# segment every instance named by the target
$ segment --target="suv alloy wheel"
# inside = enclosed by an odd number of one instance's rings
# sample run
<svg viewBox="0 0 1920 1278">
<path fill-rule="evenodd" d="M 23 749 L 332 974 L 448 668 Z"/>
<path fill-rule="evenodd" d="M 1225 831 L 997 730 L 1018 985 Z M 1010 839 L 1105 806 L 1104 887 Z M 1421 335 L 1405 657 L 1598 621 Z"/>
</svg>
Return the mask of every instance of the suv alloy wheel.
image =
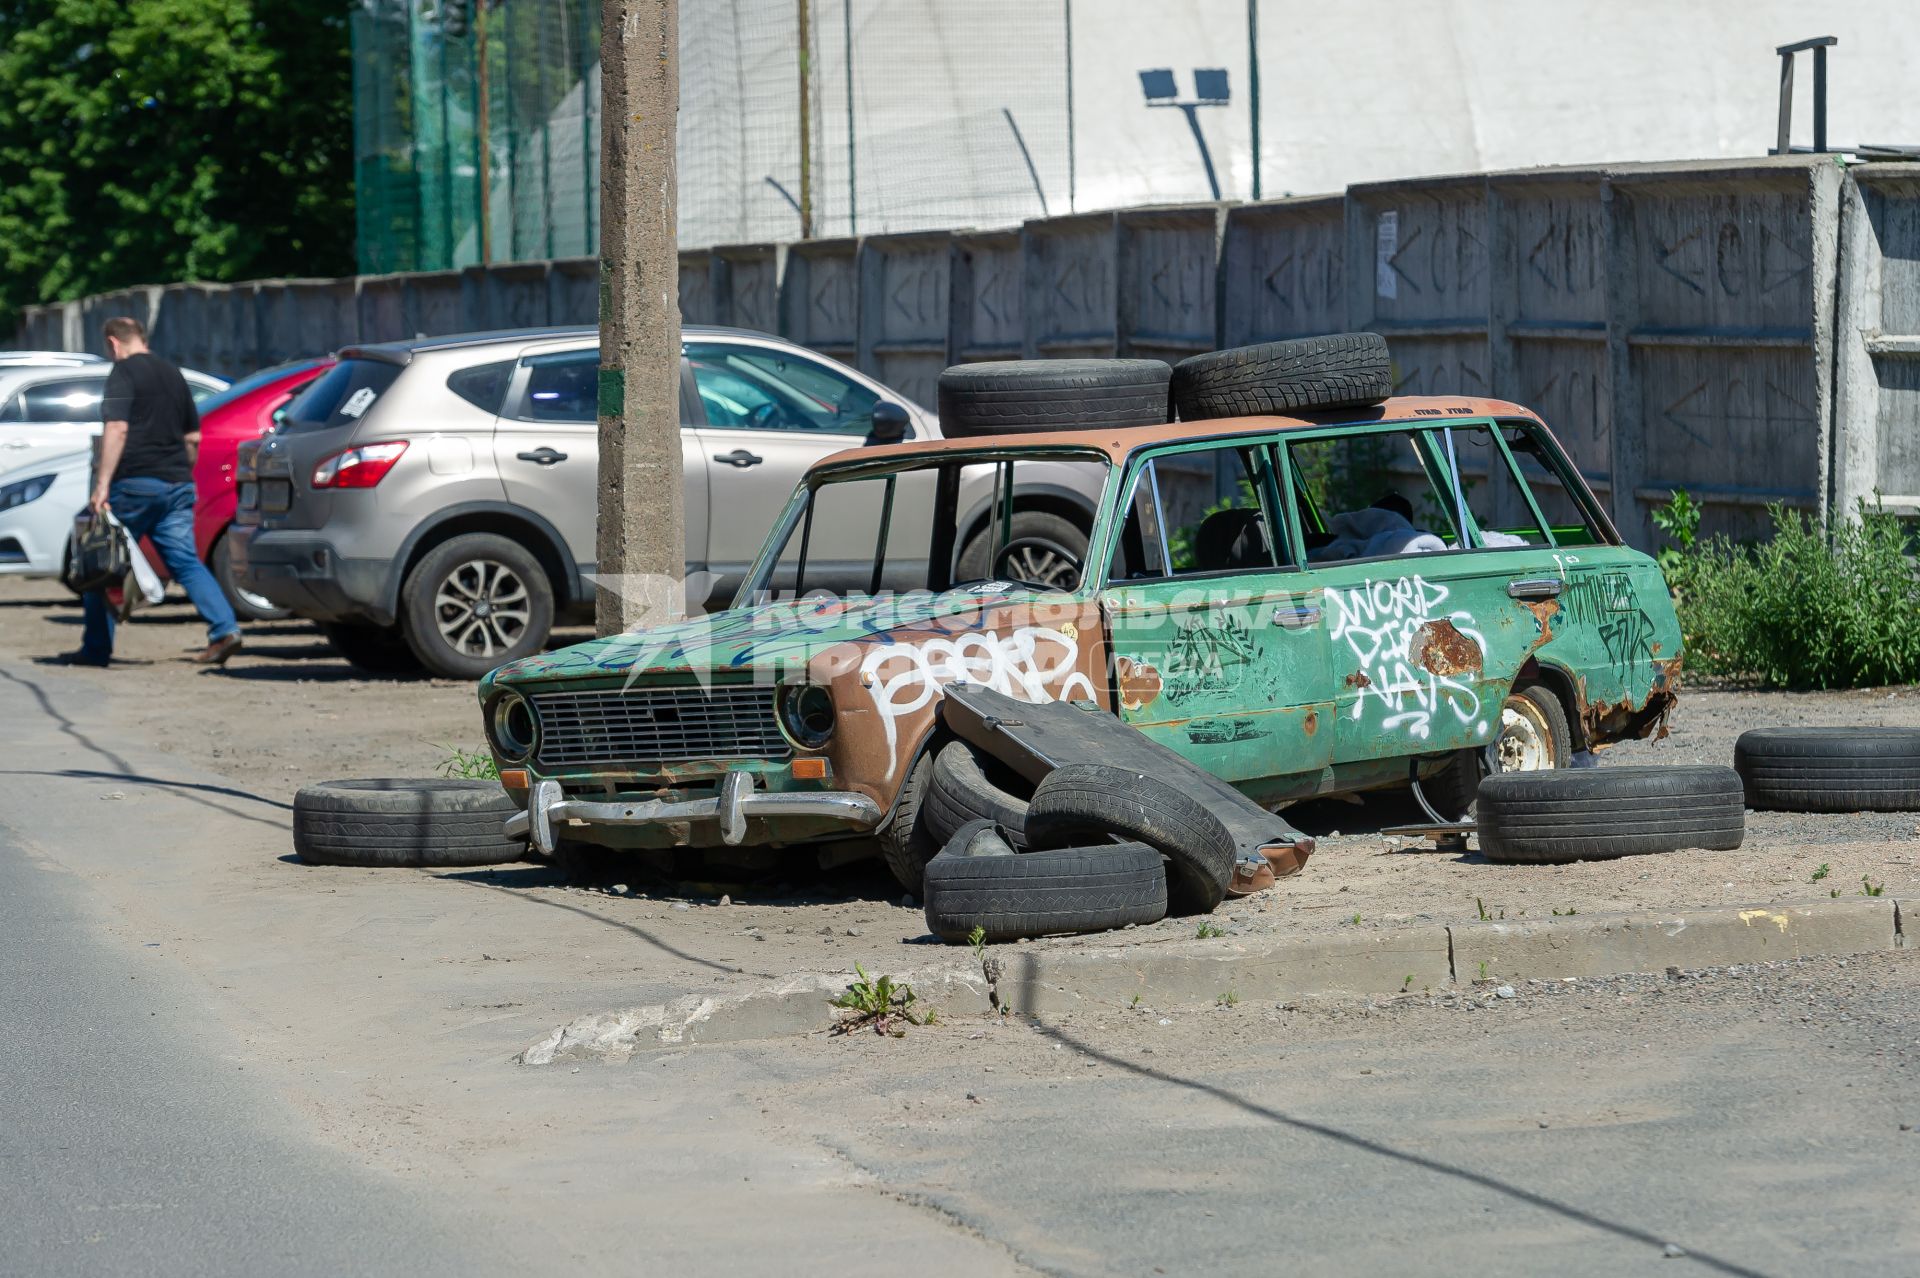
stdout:
<svg viewBox="0 0 1920 1278">
<path fill-rule="evenodd" d="M 554 600 L 547 574 L 536 558 L 519 543 L 497 534 L 471 533 L 457 536 L 427 552 L 409 575 L 402 592 L 403 629 L 410 647 L 429 671 L 444 678 L 474 679 L 503 664 L 538 651 L 547 640 L 554 620 Z"/>
</svg>

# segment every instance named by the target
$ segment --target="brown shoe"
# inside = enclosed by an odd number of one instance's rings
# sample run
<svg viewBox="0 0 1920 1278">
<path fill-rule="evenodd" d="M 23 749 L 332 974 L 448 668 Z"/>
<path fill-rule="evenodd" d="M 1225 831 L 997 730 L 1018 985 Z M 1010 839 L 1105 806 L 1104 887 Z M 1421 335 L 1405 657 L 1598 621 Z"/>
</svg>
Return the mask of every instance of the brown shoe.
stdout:
<svg viewBox="0 0 1920 1278">
<path fill-rule="evenodd" d="M 189 658 L 192 663 L 199 665 L 221 666 L 235 653 L 241 649 L 243 640 L 238 632 L 219 640 L 213 641 L 202 651 Z"/>
</svg>

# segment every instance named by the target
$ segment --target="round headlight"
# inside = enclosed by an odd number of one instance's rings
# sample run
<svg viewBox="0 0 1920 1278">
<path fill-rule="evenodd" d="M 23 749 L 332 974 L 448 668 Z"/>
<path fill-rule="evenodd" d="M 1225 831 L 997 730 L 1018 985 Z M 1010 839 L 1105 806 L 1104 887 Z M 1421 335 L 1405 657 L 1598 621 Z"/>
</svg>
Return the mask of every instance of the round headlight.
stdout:
<svg viewBox="0 0 1920 1278">
<path fill-rule="evenodd" d="M 538 722 L 531 703 L 519 693 L 508 690 L 495 699 L 488 722 L 490 736 L 497 751 L 508 760 L 521 761 L 531 756 L 538 741 Z"/>
<path fill-rule="evenodd" d="M 835 712 L 831 695 L 825 687 L 812 684 L 800 684 L 783 687 L 780 699 L 780 718 L 784 729 L 795 743 L 805 749 L 816 750 L 825 746 L 832 736 L 835 723 Z"/>
</svg>

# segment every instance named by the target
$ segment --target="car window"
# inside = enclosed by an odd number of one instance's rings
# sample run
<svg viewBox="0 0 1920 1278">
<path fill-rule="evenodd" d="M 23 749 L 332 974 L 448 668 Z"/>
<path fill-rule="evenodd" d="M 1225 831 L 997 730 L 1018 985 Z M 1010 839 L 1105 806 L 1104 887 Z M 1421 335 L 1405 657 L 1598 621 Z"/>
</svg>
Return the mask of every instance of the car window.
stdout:
<svg viewBox="0 0 1920 1278">
<path fill-rule="evenodd" d="M 358 421 L 401 374 L 402 366 L 381 360 L 365 359 L 345 359 L 320 376 L 288 404 L 282 430 L 292 433 L 336 427 Z"/>
<path fill-rule="evenodd" d="M 1309 564 L 1387 558 L 1452 550 L 1549 544 L 1546 533 L 1532 514 L 1506 455 L 1485 424 L 1465 424 L 1366 432 L 1288 442 L 1293 491 Z"/>
<path fill-rule="evenodd" d="M 866 436 L 872 429 L 872 412 L 881 397 L 867 387 L 817 361 L 778 350 L 739 345 L 689 343 L 685 348 L 709 426 L 719 428 L 810 431 Z"/>
<path fill-rule="evenodd" d="M 1271 450 L 1265 445 L 1240 445 L 1159 455 L 1147 461 L 1137 473 L 1127 517 L 1119 531 L 1109 572 L 1110 580 L 1144 580 L 1273 570 L 1286 561 L 1274 511 L 1276 493 Z"/>
<path fill-rule="evenodd" d="M 523 362 L 529 369 L 526 385 L 516 416 L 523 420 L 542 422 L 587 423 L 597 419 L 599 353 L 595 347 L 583 350 L 527 357 Z"/>
<path fill-rule="evenodd" d="M 459 369 L 448 376 L 447 385 L 452 392 L 489 414 L 497 414 L 501 411 L 515 365 L 515 361 L 507 360 Z"/>
<path fill-rule="evenodd" d="M 1609 540 L 1602 531 L 1603 523 L 1569 458 L 1544 427 L 1532 422 L 1502 422 L 1499 429 L 1520 471 L 1526 488 L 1547 520 L 1557 546 L 1604 544 Z"/>
<path fill-rule="evenodd" d="M 100 421 L 105 376 L 42 382 L 25 388 L 17 398 L 19 415 L 16 420 L 38 423 L 88 423 Z"/>
</svg>

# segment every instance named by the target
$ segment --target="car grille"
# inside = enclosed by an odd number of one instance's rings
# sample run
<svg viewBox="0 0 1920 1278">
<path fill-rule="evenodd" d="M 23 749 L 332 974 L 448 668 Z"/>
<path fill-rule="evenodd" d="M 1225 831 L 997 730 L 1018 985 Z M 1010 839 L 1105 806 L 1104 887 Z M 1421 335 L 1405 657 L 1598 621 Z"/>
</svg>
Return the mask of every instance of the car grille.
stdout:
<svg viewBox="0 0 1920 1278">
<path fill-rule="evenodd" d="M 736 687 L 646 689 L 536 694 L 531 698 L 541 724 L 537 760 L 546 767 L 617 762 L 665 762 L 746 759 L 785 759 L 792 751 L 777 722 L 773 688 L 751 685 Z"/>
</svg>

